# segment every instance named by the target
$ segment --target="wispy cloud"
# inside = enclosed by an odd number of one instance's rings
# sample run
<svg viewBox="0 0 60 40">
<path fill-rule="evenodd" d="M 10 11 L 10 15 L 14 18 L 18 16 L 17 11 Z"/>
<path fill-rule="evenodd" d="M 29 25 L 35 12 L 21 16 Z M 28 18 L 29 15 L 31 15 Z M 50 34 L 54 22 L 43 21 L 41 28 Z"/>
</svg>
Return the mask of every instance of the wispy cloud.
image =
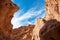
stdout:
<svg viewBox="0 0 60 40">
<path fill-rule="evenodd" d="M 20 9 L 16 12 L 15 12 L 13 16 L 14 16 L 11 21 L 12 25 L 13 23 L 13 28 L 17 28 L 21 26 L 25 26 L 29 24 L 35 24 L 36 19 L 40 17 L 42 17 L 42 19 L 45 13 L 43 12 L 45 12 L 44 8 L 45 4 L 44 0 L 25 0 L 27 1 L 21 0 L 11 0 L 12 2 L 16 4 L 19 8 Z"/>
<path fill-rule="evenodd" d="M 23 15 L 17 19 L 22 20 L 23 20 L 36 16 L 40 14 L 42 14 L 40 13 L 44 10 L 39 10 L 39 11 L 32 9 L 31 9 L 25 13 L 23 14 L 25 15 Z"/>
<path fill-rule="evenodd" d="M 36 19 L 40 16 L 41 16 L 41 15 L 44 10 L 45 9 L 39 10 L 35 10 L 35 8 L 32 8 L 30 9 L 21 16 L 20 15 L 17 19 L 16 16 L 13 17 L 11 21 L 12 25 L 13 23 L 13 28 L 17 28 L 21 26 L 31 24 L 36 24 L 34 23 Z M 24 11 L 20 11 L 20 13 L 22 12 Z M 33 20 L 33 18 L 34 18 L 34 19 Z M 29 19 L 29 20 L 28 21 L 28 19 Z M 32 21 L 29 21 L 30 20 Z"/>
</svg>

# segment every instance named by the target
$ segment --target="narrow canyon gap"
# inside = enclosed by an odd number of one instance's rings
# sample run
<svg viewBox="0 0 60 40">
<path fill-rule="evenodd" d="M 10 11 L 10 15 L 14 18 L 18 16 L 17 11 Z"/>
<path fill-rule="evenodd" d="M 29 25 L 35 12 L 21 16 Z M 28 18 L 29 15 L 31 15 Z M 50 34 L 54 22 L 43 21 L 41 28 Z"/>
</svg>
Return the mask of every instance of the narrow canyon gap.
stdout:
<svg viewBox="0 0 60 40">
<path fill-rule="evenodd" d="M 12 2 L 16 4 L 19 8 L 20 9 L 16 12 L 15 12 L 11 21 L 11 22 L 13 25 L 13 29 L 16 28 L 23 26 L 28 26 L 29 24 L 34 25 L 35 25 L 35 22 L 37 18 L 44 18 L 44 17 L 46 13 L 45 8 L 44 10 L 45 6 L 45 1 L 43 0 L 24 0 L 26 1 L 22 0 L 12 0 Z"/>
<path fill-rule="evenodd" d="M 10 1 L 12 0 L 1 0 L 0 3 L 0 40 L 60 40 L 60 0 L 45 0 L 46 4 L 46 9 L 47 13 L 43 19 L 42 18 L 38 18 L 35 25 L 32 25 L 24 26 L 14 29 L 12 29 L 13 27 L 11 23 L 11 18 L 13 17 L 14 11 L 15 13 L 18 9 L 17 5 L 15 5 L 15 4 Z M 39 11 L 38 11 L 39 13 L 41 12 Z M 35 12 L 35 11 L 34 10 L 34 12 Z M 53 12 L 52 13 L 52 11 L 53 11 Z M 19 14 L 19 16 L 20 16 L 20 15 Z"/>
</svg>

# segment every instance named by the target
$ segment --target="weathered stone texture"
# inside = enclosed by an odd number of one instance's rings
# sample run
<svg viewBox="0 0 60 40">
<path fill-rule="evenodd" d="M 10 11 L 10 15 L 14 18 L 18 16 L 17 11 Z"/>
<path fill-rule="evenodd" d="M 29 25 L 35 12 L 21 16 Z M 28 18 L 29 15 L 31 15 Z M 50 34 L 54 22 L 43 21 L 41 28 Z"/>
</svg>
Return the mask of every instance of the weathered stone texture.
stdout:
<svg viewBox="0 0 60 40">
<path fill-rule="evenodd" d="M 10 36 L 12 28 L 11 20 L 13 16 L 14 12 L 18 10 L 18 7 L 14 4 L 10 1 L 12 0 L 0 0 L 0 40 L 10 40 Z"/>
</svg>

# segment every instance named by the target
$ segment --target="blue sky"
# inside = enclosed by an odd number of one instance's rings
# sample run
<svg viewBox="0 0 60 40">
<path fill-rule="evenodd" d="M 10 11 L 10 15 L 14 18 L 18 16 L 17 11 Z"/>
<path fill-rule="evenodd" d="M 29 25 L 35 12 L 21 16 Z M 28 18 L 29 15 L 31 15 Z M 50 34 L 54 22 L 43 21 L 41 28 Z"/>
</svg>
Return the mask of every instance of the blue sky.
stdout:
<svg viewBox="0 0 60 40">
<path fill-rule="evenodd" d="M 14 16 L 11 21 L 12 25 L 13 23 L 13 28 L 17 28 L 21 26 L 27 26 L 29 24 L 35 24 L 36 19 L 39 18 L 43 18 L 46 12 L 45 11 L 44 6 L 45 8 L 45 4 L 44 0 L 12 0 L 12 2 L 16 4 L 19 8 L 20 9 L 16 12 L 15 12 L 13 16 Z"/>
</svg>

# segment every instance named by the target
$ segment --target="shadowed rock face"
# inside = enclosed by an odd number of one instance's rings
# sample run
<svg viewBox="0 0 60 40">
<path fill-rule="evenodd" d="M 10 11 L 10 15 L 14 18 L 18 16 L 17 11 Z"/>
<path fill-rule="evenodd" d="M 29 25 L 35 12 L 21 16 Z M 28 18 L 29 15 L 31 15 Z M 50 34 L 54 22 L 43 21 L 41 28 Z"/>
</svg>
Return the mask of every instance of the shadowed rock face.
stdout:
<svg viewBox="0 0 60 40">
<path fill-rule="evenodd" d="M 41 28 L 39 35 L 40 33 L 40 40 L 60 40 L 60 22 L 59 22 L 56 20 L 50 20 L 46 22 L 42 29 Z"/>
<path fill-rule="evenodd" d="M 15 40 L 31 40 L 32 38 L 32 34 L 33 28 L 36 26 L 34 25 L 30 25 L 26 26 L 22 26 L 19 28 L 15 28 L 17 29 L 12 30 L 12 39 Z"/>
<path fill-rule="evenodd" d="M 17 11 L 18 7 L 14 4 L 10 1 L 12 0 L 0 0 L 0 40 L 10 40 L 10 36 L 12 28 L 11 21 L 12 18 L 15 11 Z"/>
</svg>

